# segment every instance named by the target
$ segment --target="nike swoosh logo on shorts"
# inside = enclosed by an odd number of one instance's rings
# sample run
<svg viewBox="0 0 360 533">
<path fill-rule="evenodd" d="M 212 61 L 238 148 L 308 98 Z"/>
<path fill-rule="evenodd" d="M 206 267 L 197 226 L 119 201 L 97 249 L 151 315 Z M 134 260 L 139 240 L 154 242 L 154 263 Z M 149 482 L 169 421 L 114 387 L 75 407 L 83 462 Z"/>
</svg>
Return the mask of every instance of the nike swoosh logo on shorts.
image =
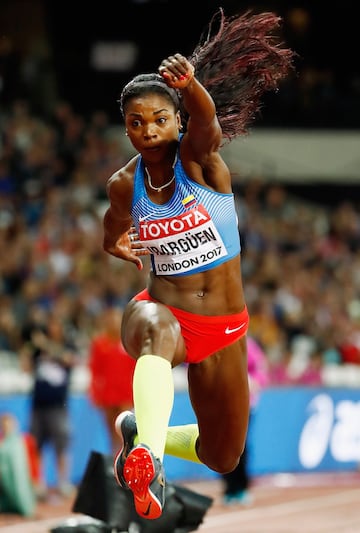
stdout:
<svg viewBox="0 0 360 533">
<path fill-rule="evenodd" d="M 243 328 L 246 324 L 246 321 L 239 326 L 235 328 L 230 328 L 228 325 L 225 330 L 225 334 L 231 334 L 237 331 L 238 331 Z"/>
</svg>

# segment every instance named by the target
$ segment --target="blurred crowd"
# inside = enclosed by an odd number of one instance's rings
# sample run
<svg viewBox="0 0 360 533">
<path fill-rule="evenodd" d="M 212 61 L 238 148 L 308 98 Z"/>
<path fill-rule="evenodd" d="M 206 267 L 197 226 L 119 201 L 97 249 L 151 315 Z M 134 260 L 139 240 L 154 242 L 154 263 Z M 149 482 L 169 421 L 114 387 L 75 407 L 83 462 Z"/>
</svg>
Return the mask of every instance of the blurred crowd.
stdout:
<svg viewBox="0 0 360 533">
<path fill-rule="evenodd" d="M 23 341 L 23 332 L 29 322 L 47 322 L 52 314 L 63 322 L 68 335 L 75 339 L 80 354 L 87 352 L 87 344 L 102 308 L 111 305 L 123 305 L 144 283 L 145 271 L 140 274 L 125 262 L 115 261 L 102 251 L 102 221 L 105 197 L 105 184 L 110 175 L 123 164 L 119 140 L 115 138 L 104 114 L 95 112 L 88 123 L 71 109 L 69 104 L 61 102 L 55 107 L 53 116 L 47 121 L 31 114 L 26 101 L 16 101 L 8 112 L 1 115 L 0 180 L 0 246 L 1 250 L 0 313 L 0 349 L 17 352 Z"/>
<path fill-rule="evenodd" d="M 76 346 L 77 364 L 86 366 L 88 360 L 90 343 L 98 328 L 100 315 L 109 307 L 123 307 L 132 295 L 145 286 L 148 262 L 141 273 L 133 265 L 111 257 L 102 250 L 102 219 L 107 203 L 105 186 L 109 176 L 127 160 L 122 130 L 111 124 L 105 112 L 96 111 L 87 119 L 77 113 L 68 102 L 59 101 L 46 119 L 32 113 L 26 101 L 17 99 L 7 110 L 0 111 L 0 277 L 0 352 L 16 362 L 30 324 L 46 325 L 53 316 L 61 321 L 67 337 Z M 270 184 L 256 176 L 235 185 L 242 247 L 242 266 L 246 295 L 251 318 L 250 333 L 264 348 L 270 363 L 272 384 L 320 384 L 324 382 L 324 367 L 360 366 L 360 201 L 339 200 L 332 208 L 321 203 L 321 189 L 318 202 L 308 201 L 295 196 L 281 183 Z"/>
<path fill-rule="evenodd" d="M 246 297 L 251 317 L 250 332 L 265 349 L 272 367 L 272 378 L 275 383 L 321 384 L 324 378 L 323 368 L 327 365 L 359 365 L 360 361 L 360 205 L 339 199 L 339 203 L 331 208 L 321 204 L 321 187 L 319 191 L 319 203 L 312 203 L 291 196 L 283 185 L 266 185 L 260 181 L 252 180 L 243 189 L 243 194 L 239 197 L 240 229 L 244 242 L 242 266 L 244 274 Z"/>
</svg>

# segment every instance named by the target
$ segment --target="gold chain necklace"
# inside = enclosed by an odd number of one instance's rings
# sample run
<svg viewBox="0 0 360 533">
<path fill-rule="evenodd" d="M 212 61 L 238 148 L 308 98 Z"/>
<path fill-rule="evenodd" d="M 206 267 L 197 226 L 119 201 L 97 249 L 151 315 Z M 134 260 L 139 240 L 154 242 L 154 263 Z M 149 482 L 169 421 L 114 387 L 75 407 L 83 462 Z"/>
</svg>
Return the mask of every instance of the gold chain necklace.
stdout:
<svg viewBox="0 0 360 533">
<path fill-rule="evenodd" d="M 147 177 L 148 184 L 151 189 L 157 192 L 161 192 L 164 188 L 166 188 L 174 181 L 175 177 L 174 169 L 177 159 L 177 154 L 172 165 L 173 172 L 173 176 L 172 177 L 168 182 L 163 185 L 159 187 L 154 187 L 151 181 L 151 177 L 149 172 L 146 166 L 145 165 L 145 170 Z"/>
</svg>

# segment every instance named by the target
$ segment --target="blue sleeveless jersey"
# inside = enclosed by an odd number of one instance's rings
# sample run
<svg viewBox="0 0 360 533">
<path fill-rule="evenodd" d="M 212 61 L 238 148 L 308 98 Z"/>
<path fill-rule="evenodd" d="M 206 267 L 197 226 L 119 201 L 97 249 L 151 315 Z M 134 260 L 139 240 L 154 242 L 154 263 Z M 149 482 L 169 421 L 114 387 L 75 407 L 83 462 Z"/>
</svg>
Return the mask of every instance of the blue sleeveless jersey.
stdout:
<svg viewBox="0 0 360 533">
<path fill-rule="evenodd" d="M 175 190 L 173 195 L 167 203 L 160 205 L 153 203 L 149 198 L 146 191 L 144 181 L 144 164 L 140 155 L 137 164 L 134 177 L 134 191 L 131 213 L 142 244 L 146 248 L 150 251 L 152 270 L 158 275 L 183 275 L 206 271 L 231 259 L 240 253 L 240 242 L 233 194 L 227 194 L 215 192 L 204 187 L 191 180 L 186 174 L 179 158 L 174 166 L 175 180 Z"/>
</svg>

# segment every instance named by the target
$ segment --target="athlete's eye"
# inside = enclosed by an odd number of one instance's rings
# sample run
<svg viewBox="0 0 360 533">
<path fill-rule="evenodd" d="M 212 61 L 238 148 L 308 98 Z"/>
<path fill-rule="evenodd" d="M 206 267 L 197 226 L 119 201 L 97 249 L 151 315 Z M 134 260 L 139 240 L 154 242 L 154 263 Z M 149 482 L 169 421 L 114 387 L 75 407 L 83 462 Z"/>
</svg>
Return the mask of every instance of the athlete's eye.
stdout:
<svg viewBox="0 0 360 533">
<path fill-rule="evenodd" d="M 159 117 L 157 120 L 158 123 L 163 124 L 167 122 L 167 118 L 165 117 Z"/>
</svg>

